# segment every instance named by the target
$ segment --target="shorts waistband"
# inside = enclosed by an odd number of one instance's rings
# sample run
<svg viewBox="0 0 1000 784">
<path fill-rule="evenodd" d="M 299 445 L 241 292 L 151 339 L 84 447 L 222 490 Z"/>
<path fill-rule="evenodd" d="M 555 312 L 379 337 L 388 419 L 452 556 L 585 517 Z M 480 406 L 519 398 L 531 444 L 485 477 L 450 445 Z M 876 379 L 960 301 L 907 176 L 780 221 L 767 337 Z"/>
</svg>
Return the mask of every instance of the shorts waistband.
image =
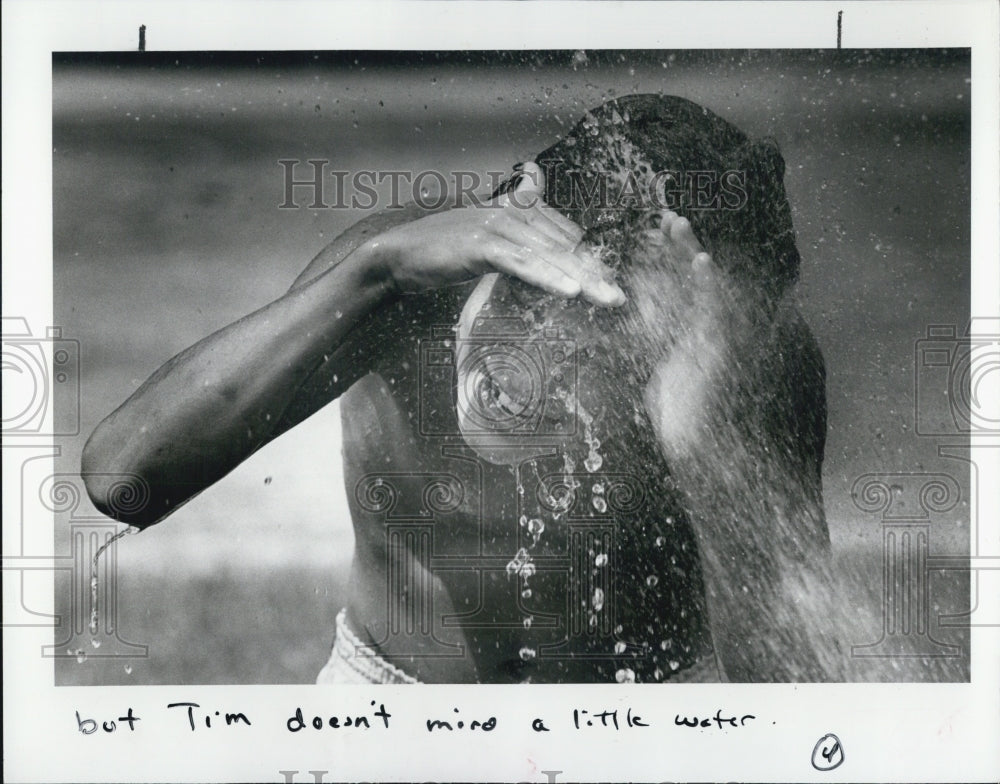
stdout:
<svg viewBox="0 0 1000 784">
<path fill-rule="evenodd" d="M 338 613 L 336 620 L 336 634 L 330 660 L 321 676 L 332 668 L 332 674 L 337 682 L 396 684 L 402 683 L 411 684 L 419 683 L 419 681 L 384 659 L 372 646 L 365 643 L 349 628 L 346 617 L 346 607 Z"/>
</svg>

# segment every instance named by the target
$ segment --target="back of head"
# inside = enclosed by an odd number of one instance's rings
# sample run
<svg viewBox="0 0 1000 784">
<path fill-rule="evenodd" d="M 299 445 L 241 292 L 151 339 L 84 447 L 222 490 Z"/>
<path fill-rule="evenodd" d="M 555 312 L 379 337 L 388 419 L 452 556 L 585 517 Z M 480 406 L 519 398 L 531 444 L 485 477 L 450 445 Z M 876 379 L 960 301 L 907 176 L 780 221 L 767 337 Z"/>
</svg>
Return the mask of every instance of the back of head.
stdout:
<svg viewBox="0 0 1000 784">
<path fill-rule="evenodd" d="M 567 135 L 535 158 L 546 174 L 546 201 L 587 230 L 587 239 L 610 250 L 611 263 L 627 264 L 629 243 L 636 237 L 636 230 L 654 209 L 669 208 L 690 220 L 693 230 L 719 267 L 738 280 L 752 283 L 771 298 L 777 298 L 797 279 L 799 263 L 789 205 L 783 187 L 784 161 L 772 140 L 752 141 L 738 128 L 697 104 L 679 97 L 644 94 L 614 99 L 590 111 Z"/>
</svg>

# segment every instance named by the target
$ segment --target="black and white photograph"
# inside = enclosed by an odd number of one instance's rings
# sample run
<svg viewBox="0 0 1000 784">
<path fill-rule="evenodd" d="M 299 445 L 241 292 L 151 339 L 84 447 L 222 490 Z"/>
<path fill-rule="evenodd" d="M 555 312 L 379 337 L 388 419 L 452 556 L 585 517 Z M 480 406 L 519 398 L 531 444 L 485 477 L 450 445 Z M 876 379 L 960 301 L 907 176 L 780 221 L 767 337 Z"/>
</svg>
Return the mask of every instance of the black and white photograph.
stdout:
<svg viewBox="0 0 1000 784">
<path fill-rule="evenodd" d="M 60 527 L 97 512 L 140 533 L 117 540 L 113 653 L 148 644 L 148 656 L 125 666 L 83 637 L 58 664 L 65 683 L 348 682 L 540 683 L 713 681 L 968 680 L 968 571 L 928 571 L 924 585 L 902 583 L 919 558 L 968 556 L 969 459 L 935 452 L 969 426 L 967 376 L 948 385 L 950 367 L 913 362 L 950 344 L 926 330 L 951 324 L 954 354 L 969 322 L 969 52 L 964 50 L 805 51 L 582 51 L 56 55 L 53 66 L 55 320 L 81 341 L 80 434 L 64 447 L 60 473 L 80 472 L 87 492 Z M 880 515 L 920 519 L 885 533 Z M 914 539 L 885 552 L 886 535 Z M 883 574 L 886 556 L 903 562 Z"/>
<path fill-rule="evenodd" d="M 658 764 L 610 774 L 572 762 L 578 743 L 600 756 L 598 729 L 652 736 L 724 756 L 725 742 L 754 745 L 782 723 L 749 697 L 786 686 L 807 747 L 791 768 L 755 759 L 750 777 L 883 776 L 847 764 L 856 735 L 846 723 L 826 727 L 803 702 L 829 688 L 859 710 L 869 694 L 888 711 L 923 704 L 923 685 L 974 690 L 995 660 L 996 534 L 984 519 L 996 447 L 1000 314 L 976 303 L 996 302 L 996 259 L 975 257 L 995 240 L 995 216 L 975 211 L 993 160 L 974 154 L 997 129 L 977 126 L 972 45 L 853 46 L 850 15 L 829 5 L 826 48 L 794 46 L 471 46 L 219 46 L 162 47 L 153 24 L 118 25 L 130 48 L 51 48 L 51 319 L 43 323 L 4 299 L 4 397 L 5 517 L 5 632 L 41 633 L 33 649 L 68 708 L 74 751 L 158 730 L 196 744 L 240 735 L 336 744 L 336 761 L 291 754 L 263 780 L 344 780 L 370 769 L 453 781 L 464 770 L 483 780 L 671 779 L 696 769 Z M 486 774 L 468 738 L 500 735 L 512 724 L 563 749 L 548 770 L 539 750 Z M 444 767 L 363 767 L 350 743 L 384 743 L 412 715 L 400 749 L 431 741 L 450 762 Z M 289 697 L 266 721 L 244 696 L 280 684 Z M 215 771 L 255 770 L 213 745 Z M 178 781 L 223 777 L 176 760 Z M 927 736 L 954 743 L 954 713 Z M 543 694 L 570 708 L 543 719 Z M 990 768 L 985 759 L 968 762 L 970 781 Z"/>
</svg>

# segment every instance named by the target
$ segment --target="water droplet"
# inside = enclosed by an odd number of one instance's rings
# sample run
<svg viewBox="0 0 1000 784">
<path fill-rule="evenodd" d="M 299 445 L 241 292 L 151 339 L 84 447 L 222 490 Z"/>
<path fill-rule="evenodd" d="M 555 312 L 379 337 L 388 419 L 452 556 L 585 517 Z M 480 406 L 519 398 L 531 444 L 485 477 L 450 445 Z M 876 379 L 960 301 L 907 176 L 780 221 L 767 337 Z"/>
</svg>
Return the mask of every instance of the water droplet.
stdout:
<svg viewBox="0 0 1000 784">
<path fill-rule="evenodd" d="M 615 643 L 614 650 L 615 654 L 621 654 L 625 653 L 628 645 L 624 642 L 620 641 Z"/>
<path fill-rule="evenodd" d="M 673 640 L 667 639 L 660 642 L 660 648 L 665 651 L 670 647 Z"/>
<path fill-rule="evenodd" d="M 614 632 L 617 636 L 618 635 L 622 634 L 623 630 L 623 626 L 620 624 L 614 628 Z"/>
<path fill-rule="evenodd" d="M 616 671 L 615 676 L 616 683 L 634 683 L 636 679 L 634 671 L 629 668 L 624 668 Z"/>
<path fill-rule="evenodd" d="M 544 522 L 538 518 L 533 518 L 528 521 L 527 526 L 528 532 L 537 538 L 544 532 L 545 526 Z"/>
<path fill-rule="evenodd" d="M 530 629 L 532 625 L 532 617 L 528 616 L 523 619 L 523 625 L 525 629 Z"/>
<path fill-rule="evenodd" d="M 654 669 L 654 678 L 657 680 L 662 680 L 664 676 L 664 672 L 659 668 Z"/>
<path fill-rule="evenodd" d="M 525 588 L 521 593 L 522 598 L 527 599 L 531 598 L 532 594 L 532 589 L 528 588 Z"/>
<path fill-rule="evenodd" d="M 669 666 L 672 671 L 676 671 L 678 670 L 680 666 L 679 662 L 675 661 L 676 660 L 672 660 L 669 662 Z"/>
<path fill-rule="evenodd" d="M 132 668 L 131 664 L 125 663 L 124 668 L 125 673 L 131 675 L 132 673 Z"/>
<path fill-rule="evenodd" d="M 658 536 L 655 541 L 656 547 L 661 548 L 665 545 L 667 539 L 663 536 Z"/>
<path fill-rule="evenodd" d="M 590 614 L 588 623 L 591 628 L 595 628 L 598 624 L 598 620 L 595 614 Z"/>
<path fill-rule="evenodd" d="M 524 661 L 528 661 L 535 658 L 537 654 L 535 650 L 531 648 L 527 647 L 522 647 L 519 652 L 519 657 Z"/>
<path fill-rule="evenodd" d="M 655 575 L 648 575 L 646 578 L 646 585 L 651 588 L 655 587 L 659 583 L 659 578 Z"/>
<path fill-rule="evenodd" d="M 596 557 L 594 562 L 596 567 L 603 567 L 607 565 L 608 561 L 608 555 L 604 553 L 599 553 Z"/>
<path fill-rule="evenodd" d="M 592 453 L 584 460 L 584 466 L 587 471 L 591 473 L 598 471 L 603 464 L 603 459 L 598 453 Z"/>
<path fill-rule="evenodd" d="M 523 578 L 526 580 L 533 576 L 536 572 L 536 568 L 534 564 L 530 562 L 526 562 L 521 568 L 520 572 Z"/>
<path fill-rule="evenodd" d="M 506 566 L 506 572 L 508 576 L 512 576 L 518 573 L 523 573 L 527 566 L 529 566 L 530 557 L 526 549 L 522 547 L 517 552 L 514 557 Z M 534 568 L 531 564 L 531 574 L 534 573 Z M 525 574 L 526 577 L 531 575 Z"/>
<path fill-rule="evenodd" d="M 599 513 L 603 513 L 607 511 L 607 504 L 603 496 L 596 495 L 592 497 L 592 504 L 595 510 Z"/>
<path fill-rule="evenodd" d="M 339 320 L 343 317 L 343 315 L 342 311 L 338 310 L 336 310 L 334 316 L 335 314 L 335 318 Z"/>
<path fill-rule="evenodd" d="M 75 653 L 77 663 L 81 664 L 87 661 L 87 657 L 86 652 L 82 649 L 78 649 Z"/>
<path fill-rule="evenodd" d="M 599 482 L 593 484 L 592 489 L 593 494 L 598 495 L 603 495 L 605 491 L 604 485 Z"/>
<path fill-rule="evenodd" d="M 101 645 L 101 641 L 100 640 L 95 638 L 91 640 L 91 644 L 94 649 L 98 649 Z"/>
<path fill-rule="evenodd" d="M 528 523 L 528 519 L 526 515 L 521 515 L 519 519 L 519 525 L 522 527 L 527 527 Z"/>
<path fill-rule="evenodd" d="M 593 608 L 596 612 L 600 612 L 603 608 L 605 599 L 604 591 L 599 587 L 594 589 L 594 591 L 591 602 Z M 596 623 L 596 618 L 594 618 L 594 619 Z"/>
</svg>

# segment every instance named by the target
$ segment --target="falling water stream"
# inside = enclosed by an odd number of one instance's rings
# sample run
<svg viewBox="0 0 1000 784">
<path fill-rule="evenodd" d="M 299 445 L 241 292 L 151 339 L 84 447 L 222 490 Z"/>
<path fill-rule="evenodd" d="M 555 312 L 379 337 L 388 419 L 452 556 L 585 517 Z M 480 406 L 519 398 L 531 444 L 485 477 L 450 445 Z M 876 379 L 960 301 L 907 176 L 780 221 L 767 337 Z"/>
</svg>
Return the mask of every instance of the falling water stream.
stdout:
<svg viewBox="0 0 1000 784">
<path fill-rule="evenodd" d="M 99 602 L 100 582 L 99 576 L 100 570 L 100 558 L 109 548 L 125 536 L 136 534 L 140 529 L 134 526 L 130 526 L 115 534 L 99 547 L 91 560 L 89 585 L 90 591 L 90 609 L 88 629 L 91 636 L 91 646 L 95 649 L 99 649 L 102 643 L 98 636 L 100 629 L 100 606 Z M 81 664 L 87 662 L 87 653 L 84 649 L 68 650 L 69 655 L 75 655 L 77 663 Z M 131 665 L 125 664 L 127 674 L 131 674 Z"/>
</svg>

